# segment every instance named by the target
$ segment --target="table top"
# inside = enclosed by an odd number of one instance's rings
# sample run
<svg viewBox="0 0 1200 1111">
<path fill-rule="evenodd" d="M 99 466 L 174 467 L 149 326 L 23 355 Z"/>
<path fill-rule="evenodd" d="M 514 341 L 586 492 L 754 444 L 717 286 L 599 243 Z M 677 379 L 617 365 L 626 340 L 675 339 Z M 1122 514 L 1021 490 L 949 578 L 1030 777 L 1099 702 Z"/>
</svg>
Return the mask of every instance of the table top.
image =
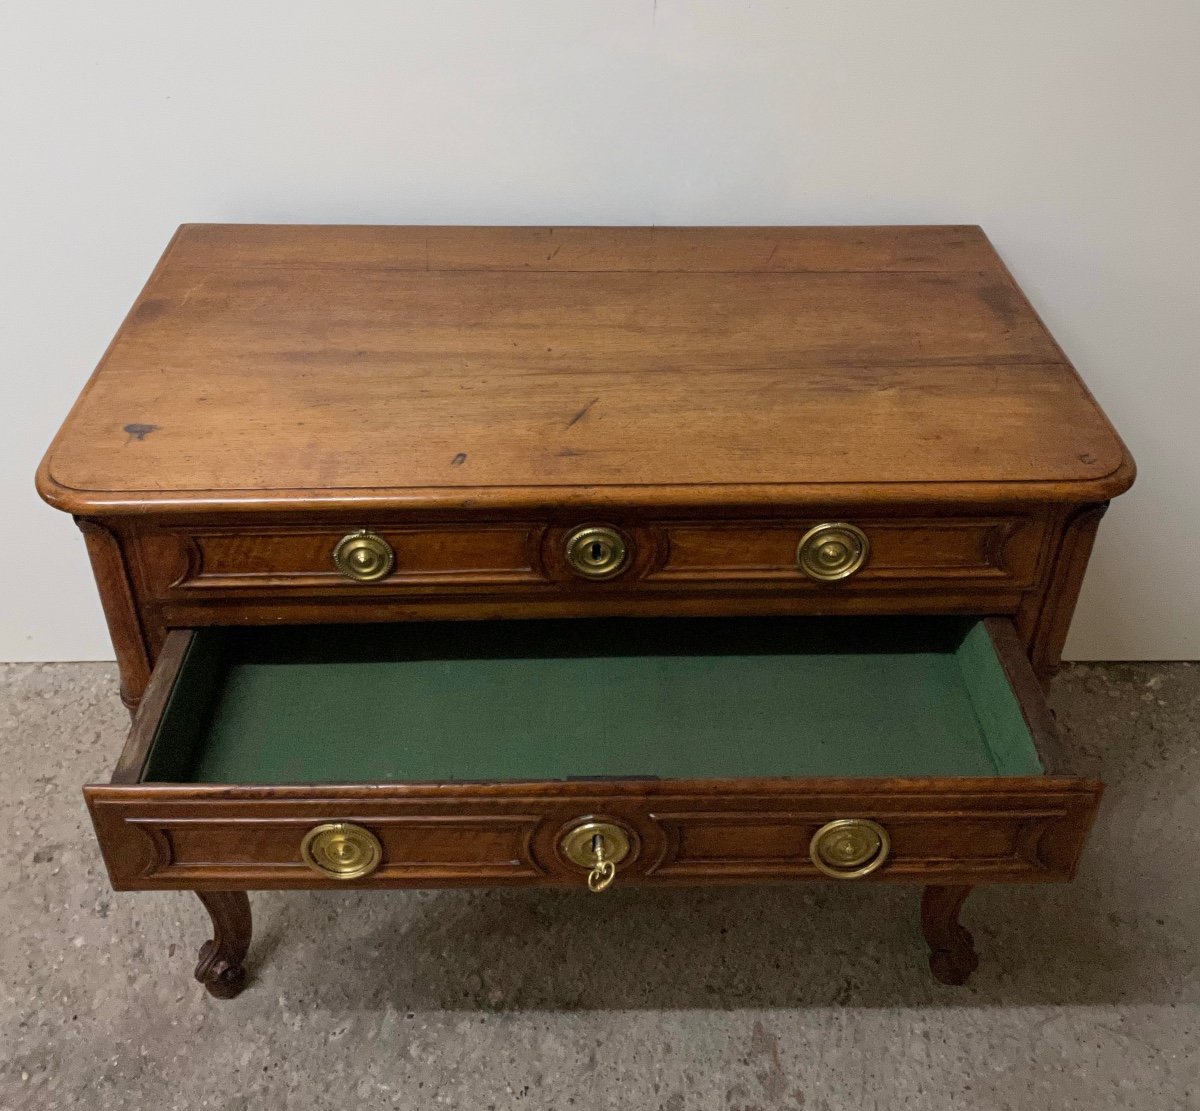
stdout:
<svg viewBox="0 0 1200 1111">
<path fill-rule="evenodd" d="M 955 226 L 810 228 L 521 228 L 186 225 L 179 230 L 48 453 L 38 477 L 39 490 L 52 504 L 83 515 L 201 509 L 239 511 L 390 507 L 484 511 L 548 505 L 774 505 L 813 502 L 1101 500 L 1127 489 L 1135 473 L 1128 452 L 979 229 Z"/>
</svg>

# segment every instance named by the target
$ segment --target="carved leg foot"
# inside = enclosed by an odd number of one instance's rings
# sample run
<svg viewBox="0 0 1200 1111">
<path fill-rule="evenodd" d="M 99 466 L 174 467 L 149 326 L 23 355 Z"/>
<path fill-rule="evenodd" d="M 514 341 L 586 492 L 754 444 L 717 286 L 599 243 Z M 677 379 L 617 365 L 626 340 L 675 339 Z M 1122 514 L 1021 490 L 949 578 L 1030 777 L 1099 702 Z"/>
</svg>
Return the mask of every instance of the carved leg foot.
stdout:
<svg viewBox="0 0 1200 1111">
<path fill-rule="evenodd" d="M 921 922 L 923 934 L 930 951 L 929 964 L 934 977 L 942 983 L 953 985 L 962 985 L 976 969 L 980 960 L 974 950 L 972 936 L 957 920 L 961 906 L 972 889 L 970 886 L 926 886 L 923 892 L 921 906 Z"/>
<path fill-rule="evenodd" d="M 247 894 L 243 891 L 199 891 L 195 892 L 208 911 L 213 925 L 214 937 L 201 947 L 194 977 L 216 998 L 228 999 L 238 995 L 245 985 L 246 976 L 243 961 L 250 944 L 252 929 L 251 910 Z"/>
</svg>

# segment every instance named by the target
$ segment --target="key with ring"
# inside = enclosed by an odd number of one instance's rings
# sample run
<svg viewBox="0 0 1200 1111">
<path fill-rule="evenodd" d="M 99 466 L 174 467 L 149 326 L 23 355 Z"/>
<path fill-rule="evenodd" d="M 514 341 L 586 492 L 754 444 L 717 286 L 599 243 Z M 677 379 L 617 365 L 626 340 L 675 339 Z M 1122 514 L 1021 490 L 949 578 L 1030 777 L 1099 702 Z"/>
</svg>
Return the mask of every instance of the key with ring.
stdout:
<svg viewBox="0 0 1200 1111">
<path fill-rule="evenodd" d="M 563 834 L 560 843 L 560 851 L 566 860 L 587 872 L 586 882 L 590 892 L 599 893 L 610 888 L 616 878 L 617 866 L 631 854 L 630 835 L 626 829 L 612 822 L 593 819 L 586 819 L 571 827 Z"/>
<path fill-rule="evenodd" d="M 588 889 L 595 893 L 603 892 L 612 884 L 616 876 L 616 867 L 613 861 L 607 858 L 605 854 L 605 844 L 603 834 L 597 833 L 592 836 L 592 850 L 594 862 L 587 879 Z"/>
</svg>

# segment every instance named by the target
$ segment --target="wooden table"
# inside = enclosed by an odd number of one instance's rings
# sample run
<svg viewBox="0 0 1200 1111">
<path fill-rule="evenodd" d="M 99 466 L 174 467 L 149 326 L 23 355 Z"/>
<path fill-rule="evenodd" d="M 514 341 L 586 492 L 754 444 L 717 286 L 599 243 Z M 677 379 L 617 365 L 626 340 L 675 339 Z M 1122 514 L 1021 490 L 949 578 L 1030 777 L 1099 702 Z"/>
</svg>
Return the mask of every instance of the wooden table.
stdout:
<svg viewBox="0 0 1200 1111">
<path fill-rule="evenodd" d="M 1040 688 L 1056 668 L 1096 529 L 1108 500 L 1133 482 L 1133 460 L 978 228 L 441 228 L 188 225 L 179 230 L 45 458 L 37 485 L 47 502 L 76 516 L 88 545 L 134 725 L 111 782 L 84 788 L 114 887 L 196 890 L 214 921 L 196 976 L 221 997 L 241 990 L 250 931 L 249 889 L 518 884 L 737 883 L 823 879 L 923 884 L 922 921 L 936 977 L 962 983 L 977 961 L 957 913 L 972 884 L 1071 878 L 1102 786 L 1073 772 Z"/>
</svg>

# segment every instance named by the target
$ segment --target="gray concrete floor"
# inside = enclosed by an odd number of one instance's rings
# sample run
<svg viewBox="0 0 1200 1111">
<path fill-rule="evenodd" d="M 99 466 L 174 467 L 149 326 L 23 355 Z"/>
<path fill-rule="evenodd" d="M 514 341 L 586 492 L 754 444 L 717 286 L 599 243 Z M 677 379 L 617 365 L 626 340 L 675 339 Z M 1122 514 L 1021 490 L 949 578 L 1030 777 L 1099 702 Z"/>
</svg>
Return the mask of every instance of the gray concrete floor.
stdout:
<svg viewBox="0 0 1200 1111">
<path fill-rule="evenodd" d="M 1199 1108 L 1200 898 L 1196 861 L 1200 838 L 1200 665 L 1076 665 L 1057 679 L 1052 700 L 1085 769 L 1102 773 L 1110 787 L 1080 875 L 1071 887 L 995 887 L 975 892 L 964 913 L 983 964 L 967 988 L 943 988 L 928 977 L 917 927 L 915 889 L 834 884 L 725 890 L 616 890 L 602 897 L 567 892 L 263 893 L 251 896 L 257 923 L 247 992 L 231 1003 L 212 1000 L 190 979 L 196 951 L 209 926 L 198 901 L 188 893 L 111 893 L 80 797 L 81 783 L 106 778 L 127 728 L 110 665 L 0 666 L 0 842 L 9 858 L 0 880 L 0 1108 L 368 1108 L 373 1107 L 711 1109 Z"/>
</svg>

